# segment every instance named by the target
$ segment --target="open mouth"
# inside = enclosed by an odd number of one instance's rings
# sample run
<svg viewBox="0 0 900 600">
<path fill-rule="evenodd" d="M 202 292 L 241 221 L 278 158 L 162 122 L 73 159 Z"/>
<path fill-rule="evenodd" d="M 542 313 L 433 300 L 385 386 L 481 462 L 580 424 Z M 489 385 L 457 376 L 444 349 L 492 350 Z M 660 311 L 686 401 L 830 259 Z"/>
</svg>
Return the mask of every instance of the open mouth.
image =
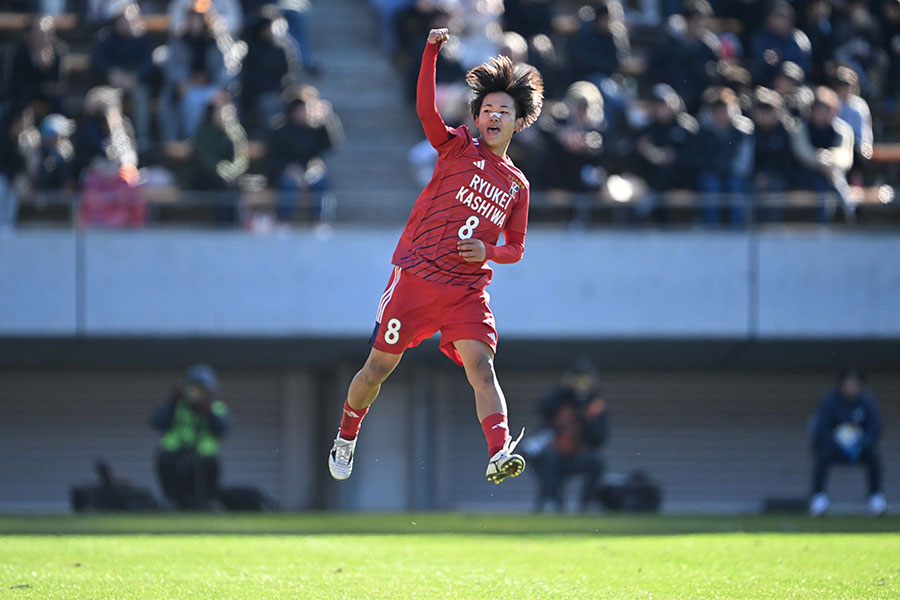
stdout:
<svg viewBox="0 0 900 600">
<path fill-rule="evenodd" d="M 489 125 L 486 131 L 489 133 L 499 133 L 500 131 L 500 127 L 498 126 L 493 125 Z"/>
</svg>

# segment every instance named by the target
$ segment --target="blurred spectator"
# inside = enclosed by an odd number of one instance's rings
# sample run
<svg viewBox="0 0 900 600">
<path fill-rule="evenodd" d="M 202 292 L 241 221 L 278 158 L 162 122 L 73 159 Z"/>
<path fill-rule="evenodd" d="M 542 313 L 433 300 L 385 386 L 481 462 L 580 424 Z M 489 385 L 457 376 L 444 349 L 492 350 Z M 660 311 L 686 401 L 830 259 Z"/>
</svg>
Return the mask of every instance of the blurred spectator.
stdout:
<svg viewBox="0 0 900 600">
<path fill-rule="evenodd" d="M 80 12 L 85 22 L 92 26 L 101 26 L 111 21 L 122 8 L 133 3 L 133 0 L 82 0 Z M 154 12 L 157 7 L 155 2 L 150 2 L 143 0 L 141 2 L 145 9 L 149 7 L 151 12 Z"/>
<path fill-rule="evenodd" d="M 439 21 L 447 19 L 448 15 L 446 9 L 441 6 L 437 0 L 417 0 L 408 6 L 396 12 L 393 18 L 393 27 L 397 44 L 397 50 L 398 60 L 402 60 L 401 68 L 406 69 L 406 60 L 414 57 L 419 45 L 417 41 L 421 37 L 426 36 L 428 31 Z"/>
<path fill-rule="evenodd" d="M 792 147 L 794 155 L 802 168 L 798 173 L 798 187 L 819 193 L 819 204 L 818 217 L 820 221 L 830 220 L 833 215 L 835 207 L 832 193 L 836 192 L 847 208 L 847 185 L 846 174 L 852 165 L 853 157 L 853 132 L 849 125 L 838 117 L 839 101 L 834 91 L 824 87 L 818 87 L 808 121 L 799 120 L 792 133 Z"/>
<path fill-rule="evenodd" d="M 219 490 L 220 465 L 219 460 L 220 440 L 230 428 L 231 422 L 227 406 L 217 398 L 219 386 L 218 379 L 213 369 L 206 365 L 198 364 L 188 368 L 182 381 L 176 386 L 168 400 L 153 413 L 151 420 L 152 427 L 162 433 L 156 460 L 157 475 L 166 498 L 177 508 L 194 510 L 210 508 L 211 502 Z"/>
<path fill-rule="evenodd" d="M 900 0 L 883 0 L 882 5 L 884 17 L 882 23 L 882 47 L 885 53 L 887 62 L 887 70 L 884 80 L 884 87 L 883 92 L 890 108 L 896 111 L 898 98 L 900 98 Z"/>
<path fill-rule="evenodd" d="M 668 84 L 657 84 L 652 88 L 649 107 L 651 120 L 647 126 L 637 132 L 636 149 L 640 173 L 651 190 L 647 205 L 638 209 L 646 213 L 655 204 L 660 204 L 659 194 L 673 189 L 694 189 L 696 180 L 696 141 L 699 130 L 697 121 L 685 112 L 680 97 Z M 664 210 L 662 217 L 666 217 Z"/>
<path fill-rule="evenodd" d="M 605 178 L 598 173 L 603 151 L 604 107 L 603 98 L 596 86 L 588 81 L 579 81 L 570 86 L 563 101 L 557 103 L 543 115 L 539 123 L 540 129 L 545 136 L 544 151 L 538 167 L 538 179 L 541 188 L 577 192 L 596 190 Z"/>
<path fill-rule="evenodd" d="M 223 20 L 224 27 L 231 36 L 239 36 L 243 26 L 243 14 L 238 0 L 170 0 L 168 8 L 169 30 L 171 36 L 178 36 L 187 25 L 191 12 L 209 13 Z"/>
<path fill-rule="evenodd" d="M 545 96 L 549 98 L 558 98 L 563 95 L 569 82 L 569 77 L 565 58 L 555 45 L 550 37 L 544 34 L 540 34 L 528 40 L 529 59 L 528 63 L 535 67 L 541 74 L 544 82 Z"/>
<path fill-rule="evenodd" d="M 383 48 L 390 56 L 398 51 L 398 46 L 402 40 L 398 35 L 395 25 L 397 15 L 403 10 L 413 5 L 417 0 L 371 0 L 371 3 L 375 8 L 378 14 L 379 30 L 379 37 Z"/>
<path fill-rule="evenodd" d="M 225 88 L 231 77 L 238 72 L 240 65 L 231 63 L 235 57 L 226 57 L 227 48 L 232 41 L 222 26 L 220 18 L 209 10 L 199 12 L 204 8 L 199 0 L 197 9 L 189 11 L 181 29 L 169 42 L 167 58 L 164 67 L 165 82 L 160 101 L 160 121 L 163 140 L 168 141 L 192 137 L 208 103 L 217 93 Z"/>
<path fill-rule="evenodd" d="M 13 195 L 7 196 L 5 209 L 7 226 L 14 225 L 20 204 L 28 202 L 39 211 L 52 206 L 68 205 L 71 199 L 66 195 L 76 189 L 75 152 L 70 138 L 74 122 L 57 113 L 46 115 L 37 126 L 33 119 L 33 113 L 29 108 L 13 121 L 10 133 L 18 132 L 15 149 L 10 149 L 15 166 L 21 166 L 21 171 L 12 175 Z"/>
<path fill-rule="evenodd" d="M 833 7 L 831 0 L 811 0 L 806 5 L 805 11 L 801 16 L 800 28 L 804 31 L 810 41 L 811 53 L 811 68 L 810 79 L 820 84 L 825 82 L 830 63 L 833 59 L 835 44 L 835 33 L 832 18 Z"/>
<path fill-rule="evenodd" d="M 393 18 L 395 46 L 396 50 L 395 59 L 399 68 L 404 74 L 406 97 L 411 102 L 415 100 L 417 79 L 420 66 L 420 59 L 429 30 L 433 28 L 447 27 L 452 19 L 448 8 L 435 0 L 416 0 L 415 3 L 397 12 Z M 437 58 L 436 79 L 437 84 L 456 83 L 463 78 L 464 70 L 461 64 L 461 55 L 460 40 L 454 36 L 444 45 Z"/>
<path fill-rule="evenodd" d="M 505 10 L 503 15 L 504 27 L 505 31 L 513 31 L 528 39 L 540 34 L 549 35 L 553 34 L 552 25 L 552 9 L 550 0 L 504 0 L 504 6 Z"/>
<path fill-rule="evenodd" d="M 13 228 L 16 222 L 18 210 L 19 190 L 24 187 L 27 178 L 24 174 L 25 164 L 22 148 L 19 142 L 26 120 L 30 120 L 32 114 L 30 110 L 16 116 L 7 110 L 0 110 L 0 233 Z"/>
<path fill-rule="evenodd" d="M 215 212 L 219 223 L 234 223 L 236 219 L 235 213 L 237 201 L 236 187 L 238 177 L 247 171 L 249 164 L 247 136 L 237 118 L 237 110 L 226 93 L 220 91 L 207 105 L 204 118 L 196 130 L 192 143 L 193 149 L 190 161 L 190 189 L 217 192 L 215 199 Z"/>
<path fill-rule="evenodd" d="M 564 488 L 566 479 L 573 475 L 584 475 L 579 502 L 581 511 L 588 509 L 591 502 L 596 496 L 604 470 L 604 464 L 597 452 L 607 439 L 608 423 L 606 404 L 599 387 L 596 370 L 587 361 L 580 361 L 575 369 L 566 374 L 558 387 L 550 392 L 540 403 L 540 411 L 545 423 L 540 433 L 522 445 L 523 450 L 528 456 L 540 480 L 536 510 L 541 511 L 548 507 L 560 511 L 564 508 Z"/>
<path fill-rule="evenodd" d="M 281 111 L 281 93 L 287 86 L 298 83 L 302 65 L 298 48 L 287 32 L 287 23 L 278 7 L 267 4 L 255 21 L 251 24 L 246 39 L 248 48 L 241 72 L 241 101 L 245 123 L 252 132 L 267 126 L 269 120 Z"/>
<path fill-rule="evenodd" d="M 795 28 L 795 11 L 789 3 L 783 0 L 775 0 L 767 11 L 764 28 L 752 35 L 750 52 L 751 70 L 756 82 L 763 85 L 770 85 L 781 64 L 787 61 L 795 62 L 805 74 L 810 72 L 812 51 L 809 39 L 803 32 Z"/>
<path fill-rule="evenodd" d="M 626 21 L 632 26 L 654 28 L 658 27 L 662 21 L 661 0 L 629 0 L 624 3 Z"/>
<path fill-rule="evenodd" d="M 579 29 L 569 42 L 569 60 L 572 76 L 576 80 L 588 80 L 599 87 L 604 79 L 611 77 L 619 71 L 620 63 L 629 51 L 630 45 L 621 4 L 616 0 L 602 0 L 579 10 L 578 15 L 581 22 Z"/>
<path fill-rule="evenodd" d="M 9 54 L 4 57 L 2 90 L 4 103 L 8 103 L 10 113 L 15 116 L 30 106 L 34 108 L 36 118 L 39 119 L 52 112 L 63 112 L 62 98 L 64 84 L 61 67 L 63 58 L 68 54 L 68 47 L 57 38 L 55 22 L 52 16 L 35 16 L 23 37 L 9 49 Z"/>
<path fill-rule="evenodd" d="M 299 49 L 304 67 L 312 74 L 317 74 L 321 69 L 320 62 L 317 55 L 313 50 L 309 34 L 309 14 L 311 7 L 311 0 L 280 0 L 279 4 L 287 21 L 289 33 L 294 39 Z"/>
<path fill-rule="evenodd" d="M 754 127 L 754 160 L 753 191 L 763 195 L 760 200 L 766 207 L 760 211 L 760 220 L 776 220 L 781 213 L 776 204 L 781 197 L 777 195 L 787 190 L 796 167 L 791 150 L 791 137 L 789 133 L 781 96 L 775 91 L 760 87 L 755 90 L 752 116 Z M 773 199 L 765 194 L 777 194 Z"/>
<path fill-rule="evenodd" d="M 471 69 L 486 61 L 492 56 L 496 55 L 502 34 L 501 19 L 504 9 L 503 0 L 456 0 L 457 9 L 454 15 L 454 19 L 450 24 L 453 29 L 458 42 L 457 51 L 463 70 Z"/>
<path fill-rule="evenodd" d="M 510 58 L 514 64 L 527 64 L 529 50 L 528 43 L 522 35 L 512 31 L 503 32 L 498 49 L 498 54 L 506 56 Z"/>
<path fill-rule="evenodd" d="M 850 126 L 854 135 L 854 155 L 853 166 L 848 177 L 851 181 L 862 185 L 873 150 L 873 134 L 871 113 L 867 102 L 860 96 L 857 75 L 855 71 L 845 66 L 841 66 L 837 69 L 834 86 L 840 102 L 838 116 Z"/>
<path fill-rule="evenodd" d="M 785 108 L 791 116 L 807 119 L 814 98 L 814 94 L 811 88 L 805 84 L 805 76 L 803 70 L 795 63 L 788 61 L 783 63 L 774 77 L 772 84 L 774 90 L 783 98 Z"/>
<path fill-rule="evenodd" d="M 323 154 L 340 143 L 343 135 L 340 122 L 328 102 L 320 99 L 318 92 L 313 86 L 300 86 L 286 90 L 284 115 L 276 119 L 267 142 L 266 165 L 270 183 L 279 189 L 278 216 L 283 219 L 293 218 L 299 206 L 308 207 L 318 220 L 327 220 L 329 208 L 326 204 L 326 193 L 329 189 L 326 164 L 322 159 Z"/>
<path fill-rule="evenodd" d="M 730 204 L 731 226 L 738 228 L 746 224 L 746 193 L 753 166 L 754 151 L 753 124 L 749 119 L 741 115 L 737 97 L 730 88 L 710 88 L 704 94 L 704 108 L 700 116 L 697 144 L 699 169 L 698 178 L 698 188 L 701 193 L 700 201 L 703 208 L 703 219 L 706 224 L 712 225 L 720 223 L 720 208 Z"/>
<path fill-rule="evenodd" d="M 689 0 L 685 5 L 683 16 L 670 17 L 665 36 L 653 49 L 649 57 L 647 77 L 651 83 L 667 83 L 678 93 L 690 113 L 698 108 L 703 91 L 712 85 L 720 50 L 719 39 L 708 29 L 708 24 L 713 15 L 712 8 L 706 0 Z"/>
<path fill-rule="evenodd" d="M 865 377 L 856 370 L 846 370 L 839 375 L 837 387 L 825 396 L 810 424 L 814 461 L 810 515 L 821 516 L 829 507 L 829 500 L 825 491 L 829 469 L 833 464 L 844 463 L 864 465 L 868 473 L 869 512 L 881 516 L 886 510 L 886 501 L 882 489 L 882 473 L 881 460 L 878 444 L 881 432 L 881 420 L 880 411 L 874 397 L 864 388 Z"/>
<path fill-rule="evenodd" d="M 836 22 L 835 30 L 836 46 L 834 50 L 834 58 L 841 63 L 851 66 L 858 76 L 859 85 L 865 94 L 876 93 L 875 82 L 881 80 L 881 74 L 887 64 L 887 58 L 881 46 L 881 28 L 870 8 L 868 0 L 848 0 L 843 6 L 841 19 Z"/>
<path fill-rule="evenodd" d="M 55 113 L 44 117 L 39 126 L 40 140 L 39 147 L 35 149 L 35 160 L 31 160 L 31 174 L 34 188 L 40 192 L 69 192 L 74 191 L 76 184 L 75 157 L 74 148 L 70 139 L 73 129 L 73 122 L 61 115 Z"/>
<path fill-rule="evenodd" d="M 138 145 L 143 151 L 149 147 L 150 120 L 150 81 L 154 67 L 152 60 L 152 46 L 138 5 L 134 2 L 121 4 L 114 15 L 111 26 L 101 29 L 92 53 L 92 69 L 112 86 L 123 90 L 131 100 Z"/>
<path fill-rule="evenodd" d="M 86 167 L 98 156 L 110 159 L 121 165 L 137 166 L 138 162 L 137 150 L 133 127 L 129 119 L 122 112 L 121 89 L 106 86 L 98 86 L 88 91 L 85 97 L 82 117 L 78 123 L 73 140 L 76 156 L 76 172 L 80 178 Z"/>
<path fill-rule="evenodd" d="M 715 13 L 721 19 L 733 19 L 739 22 L 744 33 L 742 41 L 744 44 L 748 43 L 749 32 L 760 30 L 765 17 L 765 10 L 770 4 L 772 0 L 710 0 Z"/>
<path fill-rule="evenodd" d="M 120 227 L 140 227 L 147 222 L 147 208 L 142 199 L 137 183 L 137 151 L 131 122 L 122 113 L 121 90 L 105 86 L 99 86 L 90 90 L 85 97 L 83 118 L 78 124 L 74 139 L 78 170 L 81 174 L 81 202 L 79 206 L 78 221 L 81 226 Z"/>
<path fill-rule="evenodd" d="M 82 227 L 107 227 L 111 228 L 138 227 L 145 225 L 147 220 L 146 206 L 137 185 L 138 173 L 133 164 L 121 164 L 120 159 L 97 155 L 86 170 L 83 182 L 78 221 Z"/>
</svg>

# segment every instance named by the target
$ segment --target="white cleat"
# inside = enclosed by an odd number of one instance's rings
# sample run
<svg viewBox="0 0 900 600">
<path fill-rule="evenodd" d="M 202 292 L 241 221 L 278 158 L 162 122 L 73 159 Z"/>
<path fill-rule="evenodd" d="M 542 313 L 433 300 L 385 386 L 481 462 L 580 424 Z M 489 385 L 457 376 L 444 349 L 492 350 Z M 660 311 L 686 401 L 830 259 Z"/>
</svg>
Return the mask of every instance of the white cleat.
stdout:
<svg viewBox="0 0 900 600">
<path fill-rule="evenodd" d="M 507 445 L 492 456 L 487 466 L 486 475 L 487 480 L 492 482 L 498 484 L 510 477 L 515 477 L 521 474 L 525 468 L 525 460 L 521 455 L 512 453 L 524 434 L 524 427 L 518 437 L 515 441 L 507 440 Z"/>
<path fill-rule="evenodd" d="M 829 504 L 828 496 L 824 493 L 817 493 L 812 498 L 809 505 L 809 515 L 813 517 L 818 517 L 823 515 L 827 511 Z"/>
<path fill-rule="evenodd" d="M 351 474 L 352 470 L 356 443 L 356 439 L 347 441 L 340 437 L 340 431 L 339 431 L 329 455 L 329 470 L 332 476 L 335 480 L 342 481 L 348 479 Z"/>
<path fill-rule="evenodd" d="M 869 512 L 874 516 L 883 516 L 887 509 L 886 499 L 883 493 L 878 493 L 874 494 L 869 498 L 868 507 Z"/>
</svg>

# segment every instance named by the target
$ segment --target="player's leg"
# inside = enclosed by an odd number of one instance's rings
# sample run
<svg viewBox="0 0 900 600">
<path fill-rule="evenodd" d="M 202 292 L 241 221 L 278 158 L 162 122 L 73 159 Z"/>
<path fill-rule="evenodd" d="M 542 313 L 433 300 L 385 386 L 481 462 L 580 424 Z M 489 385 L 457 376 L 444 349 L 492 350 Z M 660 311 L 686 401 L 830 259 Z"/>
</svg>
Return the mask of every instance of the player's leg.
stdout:
<svg viewBox="0 0 900 600">
<path fill-rule="evenodd" d="M 813 477 L 813 488 L 809 508 L 809 512 L 811 516 L 819 516 L 825 513 L 829 505 L 829 500 L 825 490 L 827 485 L 828 473 L 833 463 L 838 462 L 837 452 L 834 448 L 826 447 L 817 450 L 814 456 Z"/>
<path fill-rule="evenodd" d="M 557 512 L 562 511 L 562 495 L 565 477 L 565 467 L 563 459 L 557 450 L 551 447 L 544 450 L 535 462 L 539 480 L 539 500 L 537 508 L 540 513 L 549 505 L 550 509 Z"/>
<path fill-rule="evenodd" d="M 506 402 L 495 373 L 493 352 L 489 346 L 483 342 L 476 340 L 457 340 L 453 344 L 459 354 L 466 372 L 467 378 L 475 393 L 476 411 L 480 422 L 493 415 L 501 415 L 506 416 L 507 412 Z M 508 427 L 503 427 L 506 432 L 508 438 Z M 502 441 L 497 446 L 502 447 Z"/>
<path fill-rule="evenodd" d="M 570 469 L 571 473 L 581 473 L 584 477 L 582 484 L 579 505 L 579 509 L 583 512 L 587 511 L 590 507 L 591 503 L 595 500 L 605 468 L 604 464 L 601 458 L 592 452 L 585 452 L 573 457 Z"/>
<path fill-rule="evenodd" d="M 402 354 L 392 354 L 372 348 L 364 366 L 358 371 L 351 381 L 348 391 L 345 408 L 363 416 L 378 395 L 382 384 L 394 370 L 400 361 Z M 342 419 L 342 436 L 346 439 L 355 439 L 359 429 L 358 423 L 349 422 L 345 424 Z M 344 418 L 348 416 L 345 409 Z"/>
<path fill-rule="evenodd" d="M 340 428 L 329 456 L 329 471 L 336 480 L 346 480 L 352 471 L 356 442 L 362 421 L 380 391 L 381 385 L 399 364 L 402 354 L 389 354 L 373 347 L 365 364 L 352 379 L 343 408 Z"/>
<path fill-rule="evenodd" d="M 513 453 L 518 440 L 512 442 L 510 438 L 506 402 L 495 373 L 493 349 L 486 342 L 472 339 L 453 340 L 453 345 L 463 364 L 469 382 L 475 392 L 476 410 L 484 432 L 491 458 L 485 475 L 489 480 L 498 483 L 509 477 L 517 476 L 524 470 L 525 462 L 523 456 Z"/>
<path fill-rule="evenodd" d="M 860 461 L 867 469 L 867 480 L 869 496 L 868 509 L 873 515 L 880 516 L 884 514 L 887 508 L 886 499 L 882 489 L 882 469 L 881 465 L 880 454 L 877 449 L 871 448 L 862 453 Z"/>
<path fill-rule="evenodd" d="M 405 275 L 399 267 L 395 267 L 380 301 L 376 317 L 376 324 L 370 341 L 372 349 L 366 362 L 351 382 L 344 405 L 340 429 L 329 457 L 329 469 L 334 479 L 343 480 L 348 478 L 352 470 L 356 441 L 362 420 L 379 393 L 381 385 L 397 366 L 406 348 L 417 345 L 421 340 L 430 337 L 439 327 L 433 323 L 434 303 L 437 296 L 422 279 Z"/>
</svg>

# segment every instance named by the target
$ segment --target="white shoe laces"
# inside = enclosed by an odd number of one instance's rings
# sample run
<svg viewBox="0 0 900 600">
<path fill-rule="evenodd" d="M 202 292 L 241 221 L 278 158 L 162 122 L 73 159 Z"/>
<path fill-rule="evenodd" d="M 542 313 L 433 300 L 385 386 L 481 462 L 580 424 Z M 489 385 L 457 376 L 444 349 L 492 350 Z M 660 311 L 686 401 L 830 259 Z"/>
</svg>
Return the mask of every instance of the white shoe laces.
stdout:
<svg viewBox="0 0 900 600">
<path fill-rule="evenodd" d="M 336 441 L 334 450 L 335 452 L 335 462 L 344 465 L 348 465 L 352 459 L 352 441 L 343 440 L 340 436 Z"/>
<path fill-rule="evenodd" d="M 516 447 L 522 439 L 524 435 L 525 428 L 523 427 L 520 432 L 518 436 L 515 440 L 510 442 L 506 451 L 510 454 L 512 454 Z"/>
</svg>

